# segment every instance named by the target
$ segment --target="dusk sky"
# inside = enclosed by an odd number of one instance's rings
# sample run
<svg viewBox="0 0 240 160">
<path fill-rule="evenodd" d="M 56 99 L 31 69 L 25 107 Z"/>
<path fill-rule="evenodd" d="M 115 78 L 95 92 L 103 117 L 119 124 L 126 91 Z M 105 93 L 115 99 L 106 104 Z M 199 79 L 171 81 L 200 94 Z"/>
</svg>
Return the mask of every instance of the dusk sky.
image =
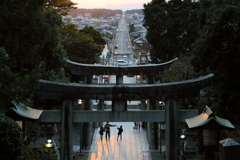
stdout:
<svg viewBox="0 0 240 160">
<path fill-rule="evenodd" d="M 118 0 L 120 1 L 114 0 L 71 0 L 72 2 L 77 3 L 78 3 L 77 7 L 80 8 L 100 8 L 117 9 L 127 8 L 130 9 L 136 9 L 143 8 L 143 4 L 146 3 L 151 2 L 151 0 Z"/>
</svg>

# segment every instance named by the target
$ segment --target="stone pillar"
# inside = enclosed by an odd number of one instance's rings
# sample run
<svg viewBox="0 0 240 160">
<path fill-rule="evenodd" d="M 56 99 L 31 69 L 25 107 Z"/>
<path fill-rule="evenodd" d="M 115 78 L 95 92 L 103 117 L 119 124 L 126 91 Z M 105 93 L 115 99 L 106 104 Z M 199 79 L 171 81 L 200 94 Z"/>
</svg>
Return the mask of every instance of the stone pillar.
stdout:
<svg viewBox="0 0 240 160">
<path fill-rule="evenodd" d="M 65 146 L 65 101 L 62 106 L 61 117 L 61 124 L 60 139 L 60 160 L 65 160 L 65 150 L 64 152 Z"/>
<path fill-rule="evenodd" d="M 146 105 L 145 100 L 141 100 L 141 105 L 140 103 L 141 107 L 141 110 L 146 110 L 147 109 Z"/>
<path fill-rule="evenodd" d="M 148 122 L 148 128 L 147 133 L 148 131 L 148 136 L 149 148 L 152 149 L 158 149 L 158 123 L 156 122 Z M 149 99 L 148 101 L 150 109 L 151 110 L 156 110 L 156 103 L 155 99 Z"/>
<path fill-rule="evenodd" d="M 166 121 L 166 160 L 177 160 L 179 159 L 178 148 L 179 143 L 178 130 L 178 125 L 177 118 L 178 120 L 177 113 L 177 104 L 175 100 L 171 99 L 172 100 L 168 100 L 166 104 L 166 117 L 165 115 Z"/>
<path fill-rule="evenodd" d="M 116 84 L 123 84 L 123 76 L 120 76 L 116 75 Z"/>
<path fill-rule="evenodd" d="M 114 99 L 112 102 L 112 111 L 115 112 L 127 111 L 127 107 L 126 100 L 124 99 Z"/>
<path fill-rule="evenodd" d="M 147 128 L 148 127 L 147 131 L 147 135 L 149 144 L 149 148 L 152 149 L 158 149 L 158 126 L 157 122 L 148 122 Z M 148 102 L 148 110 L 156 110 L 156 100 L 154 99 L 149 99 Z M 154 84 L 155 81 L 153 76 L 146 76 L 146 80 L 147 84 Z"/>
<path fill-rule="evenodd" d="M 104 100 L 99 100 L 98 106 L 98 110 L 102 111 L 103 110 L 105 109 L 104 102 Z M 103 126 L 103 122 L 98 122 L 100 128 L 101 127 Z"/>
<path fill-rule="evenodd" d="M 73 131 L 72 127 L 73 123 L 73 107 L 74 107 L 72 102 L 68 100 L 65 100 L 63 104 L 62 111 L 61 131 L 60 148 L 60 159 L 63 160 L 67 159 L 69 160 L 73 160 Z"/>
<path fill-rule="evenodd" d="M 120 120 L 121 116 L 121 112 L 126 111 L 127 111 L 127 104 L 125 99 L 116 99 L 112 100 L 112 114 L 113 114 L 115 119 L 113 120 L 117 121 Z"/>
<path fill-rule="evenodd" d="M 68 160 L 73 160 L 73 110 L 74 106 L 72 101 L 68 101 L 67 111 L 68 123 L 67 122 L 68 130 L 68 154 L 69 152 L 68 156 Z"/>
<path fill-rule="evenodd" d="M 92 76 L 85 76 L 84 79 L 84 83 L 87 84 L 92 84 Z"/>
<path fill-rule="evenodd" d="M 145 101 L 146 100 L 141 100 L 141 105 L 140 103 L 141 107 L 141 110 L 147 110 L 147 105 Z M 147 126 L 147 122 L 142 122 L 142 128 L 146 128 Z"/>
<path fill-rule="evenodd" d="M 113 99 L 112 102 L 112 112 L 114 112 L 114 114 L 117 112 L 127 111 L 127 101 L 124 99 Z M 123 76 L 118 76 L 117 74 L 116 79 L 116 84 L 123 84 Z M 117 116 L 116 117 L 117 119 Z"/>
<path fill-rule="evenodd" d="M 105 108 L 104 104 L 104 100 L 99 100 L 98 106 L 98 110 L 104 110 Z"/>
<path fill-rule="evenodd" d="M 95 128 L 91 127 L 91 123 L 89 122 L 83 122 L 82 125 L 82 132 L 83 130 L 82 135 L 83 133 L 82 138 L 82 148 L 85 149 L 90 149 L 92 137 L 93 137 L 94 129 Z M 84 100 L 83 103 L 83 110 L 92 110 L 92 100 L 86 99 L 88 100 Z"/>
<path fill-rule="evenodd" d="M 84 149 L 90 149 L 91 144 L 91 140 L 92 140 L 95 129 L 92 124 L 92 123 L 87 122 L 83 122 L 82 125 L 82 146 L 80 146 Z M 83 101 L 83 110 L 91 110 L 93 109 L 92 100 L 90 99 L 86 99 L 84 100 Z M 85 78 L 84 82 L 87 84 L 92 84 L 92 76 L 85 76 Z"/>
</svg>

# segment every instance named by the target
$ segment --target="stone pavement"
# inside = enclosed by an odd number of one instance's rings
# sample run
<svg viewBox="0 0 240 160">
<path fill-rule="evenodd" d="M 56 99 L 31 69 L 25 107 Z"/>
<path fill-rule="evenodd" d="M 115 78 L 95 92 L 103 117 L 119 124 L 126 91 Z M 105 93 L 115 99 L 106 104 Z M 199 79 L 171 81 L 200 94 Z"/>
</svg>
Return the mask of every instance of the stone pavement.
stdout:
<svg viewBox="0 0 240 160">
<path fill-rule="evenodd" d="M 139 130 L 133 129 L 134 123 L 132 122 L 108 122 L 113 125 L 117 125 L 117 127 L 112 127 L 110 133 L 111 133 L 110 137 L 110 141 L 106 141 L 105 137 L 105 133 L 103 140 L 100 139 L 100 135 L 98 134 L 99 128 L 96 129 L 95 132 L 92 143 L 91 148 L 89 151 L 88 160 L 162 160 L 164 159 L 160 157 L 159 150 L 149 150 L 146 134 L 145 130 L 141 129 Z M 117 129 L 121 124 L 123 127 L 122 139 L 121 141 L 119 138 L 117 142 Z"/>
</svg>

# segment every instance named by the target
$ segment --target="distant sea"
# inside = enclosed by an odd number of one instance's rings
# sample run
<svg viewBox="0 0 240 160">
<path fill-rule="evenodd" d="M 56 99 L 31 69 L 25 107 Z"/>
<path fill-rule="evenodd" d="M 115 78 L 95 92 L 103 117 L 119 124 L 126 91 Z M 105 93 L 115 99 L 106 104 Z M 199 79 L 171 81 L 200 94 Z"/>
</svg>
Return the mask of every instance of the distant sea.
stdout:
<svg viewBox="0 0 240 160">
<path fill-rule="evenodd" d="M 120 9 L 124 11 L 128 10 L 137 9 L 143 9 L 144 8 L 143 5 L 145 4 L 141 3 L 131 3 L 127 4 L 115 5 L 113 5 L 110 4 L 105 6 L 102 8 L 111 9 Z"/>
<path fill-rule="evenodd" d="M 105 9 L 118 10 L 126 11 L 129 10 L 134 10 L 137 9 L 135 10 L 140 9 L 144 9 L 142 8 L 107 8 Z"/>
<path fill-rule="evenodd" d="M 129 10 L 140 9 L 144 9 L 143 5 L 145 4 L 143 3 L 131 3 L 129 4 L 114 5 L 108 4 L 108 5 L 97 8 L 86 8 L 89 9 L 110 9 L 115 10 L 119 9 L 124 11 Z"/>
</svg>

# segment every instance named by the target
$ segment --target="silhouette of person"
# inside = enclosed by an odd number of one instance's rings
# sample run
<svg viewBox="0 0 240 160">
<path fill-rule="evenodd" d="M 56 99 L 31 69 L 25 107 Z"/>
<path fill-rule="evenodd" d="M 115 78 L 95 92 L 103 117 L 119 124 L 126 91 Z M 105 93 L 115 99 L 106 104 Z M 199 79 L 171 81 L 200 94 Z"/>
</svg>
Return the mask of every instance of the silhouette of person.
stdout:
<svg viewBox="0 0 240 160">
<path fill-rule="evenodd" d="M 123 129 L 121 125 L 120 128 L 116 128 L 118 129 L 118 134 L 117 139 L 118 141 L 119 135 L 121 140 L 122 140 L 122 135 Z"/>
<path fill-rule="evenodd" d="M 136 129 L 140 129 L 140 122 L 135 122 Z"/>
<path fill-rule="evenodd" d="M 104 127 L 106 137 L 106 141 L 108 136 L 109 140 L 110 140 L 110 127 L 113 127 L 117 125 L 112 125 L 108 123 L 110 122 L 107 122 Z"/>
<path fill-rule="evenodd" d="M 104 130 L 102 126 L 99 131 L 100 137 L 102 141 L 103 133 L 104 135 Z"/>
</svg>

